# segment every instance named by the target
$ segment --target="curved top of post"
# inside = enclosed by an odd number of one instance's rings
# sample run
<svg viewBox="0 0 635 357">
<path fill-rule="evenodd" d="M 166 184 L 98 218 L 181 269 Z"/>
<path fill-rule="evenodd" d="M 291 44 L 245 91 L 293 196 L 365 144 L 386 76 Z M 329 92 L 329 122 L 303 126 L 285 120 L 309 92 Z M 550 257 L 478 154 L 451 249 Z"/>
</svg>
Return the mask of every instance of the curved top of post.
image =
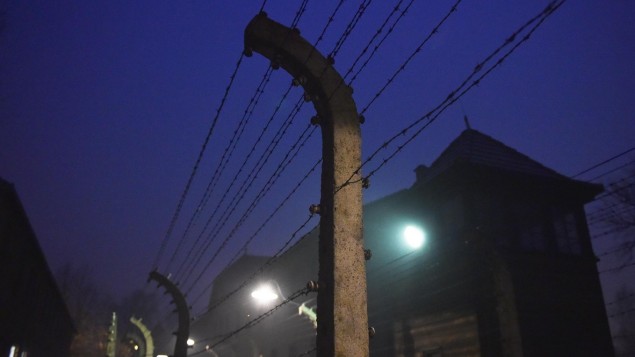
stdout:
<svg viewBox="0 0 635 357">
<path fill-rule="evenodd" d="M 356 107 L 351 95 L 352 90 L 332 66 L 332 60 L 326 58 L 311 44 L 301 37 L 298 30 L 289 28 L 268 18 L 265 13 L 260 13 L 254 17 L 246 27 L 244 36 L 245 46 L 245 54 L 250 57 L 254 50 L 270 60 L 274 68 L 281 67 L 291 74 L 297 83 L 303 86 L 314 105 L 316 110 L 321 117 L 328 120 L 332 113 L 338 111 L 356 111 Z"/>
</svg>

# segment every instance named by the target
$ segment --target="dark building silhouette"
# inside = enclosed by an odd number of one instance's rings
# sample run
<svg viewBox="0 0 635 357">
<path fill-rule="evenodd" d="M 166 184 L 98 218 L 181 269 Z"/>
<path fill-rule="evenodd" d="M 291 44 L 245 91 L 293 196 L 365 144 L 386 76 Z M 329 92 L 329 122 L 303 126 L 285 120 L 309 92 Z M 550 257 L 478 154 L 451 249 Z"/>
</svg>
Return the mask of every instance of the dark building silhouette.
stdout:
<svg viewBox="0 0 635 357">
<path fill-rule="evenodd" d="M 364 243 L 373 253 L 367 264 L 369 323 L 377 332 L 370 342 L 371 356 L 610 356 L 614 354 L 597 268 L 597 259 L 592 249 L 583 207 L 603 190 L 601 186 L 567 178 L 494 139 L 475 130 L 467 129 L 428 167 L 421 166 L 416 169 L 416 181 L 413 186 L 366 205 L 364 209 Z M 266 270 L 200 319 L 208 324 L 194 325 L 192 331 L 201 336 L 223 336 L 248 322 L 254 305 L 248 295 L 258 281 L 275 280 L 287 296 L 317 277 L 317 234 L 315 230 L 274 262 L 267 263 Z M 221 356 L 239 355 L 235 349 L 249 341 L 251 352 L 265 356 L 297 356 L 315 346 L 315 334 L 306 333 L 306 317 L 291 315 L 297 305 L 287 304 L 261 323 L 239 333 L 213 349 Z M 267 258 L 258 257 L 258 264 L 246 264 L 255 257 L 244 256 L 216 279 L 211 303 L 221 299 L 254 273 Z M 424 247 L 414 250 L 403 243 L 402 232 L 407 225 L 419 226 L 427 233 Z"/>
<path fill-rule="evenodd" d="M 0 178 L 0 350 L 0 355 L 5 356 L 68 356 L 72 337 L 75 331 L 71 318 L 24 210 L 17 194 L 11 184 Z"/>
</svg>

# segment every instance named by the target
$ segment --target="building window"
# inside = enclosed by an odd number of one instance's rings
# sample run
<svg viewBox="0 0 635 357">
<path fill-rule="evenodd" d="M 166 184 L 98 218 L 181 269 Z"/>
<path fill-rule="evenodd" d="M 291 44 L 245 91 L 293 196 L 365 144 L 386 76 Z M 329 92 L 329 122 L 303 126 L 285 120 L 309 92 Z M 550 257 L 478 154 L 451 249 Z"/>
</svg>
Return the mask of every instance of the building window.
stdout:
<svg viewBox="0 0 635 357">
<path fill-rule="evenodd" d="M 540 205 L 533 203 L 525 203 L 525 204 L 515 206 L 515 213 L 518 231 L 519 245 L 522 250 L 529 251 L 545 251 L 547 247 L 543 216 Z"/>
<path fill-rule="evenodd" d="M 541 224 L 535 221 L 533 224 L 521 230 L 520 237 L 520 243 L 521 249 L 528 251 L 544 251 L 546 247 L 545 237 L 543 228 Z"/>
<path fill-rule="evenodd" d="M 554 232 L 558 251 L 562 253 L 578 255 L 581 254 L 581 248 L 576 217 L 573 212 L 559 209 L 553 209 L 553 218 Z"/>
</svg>

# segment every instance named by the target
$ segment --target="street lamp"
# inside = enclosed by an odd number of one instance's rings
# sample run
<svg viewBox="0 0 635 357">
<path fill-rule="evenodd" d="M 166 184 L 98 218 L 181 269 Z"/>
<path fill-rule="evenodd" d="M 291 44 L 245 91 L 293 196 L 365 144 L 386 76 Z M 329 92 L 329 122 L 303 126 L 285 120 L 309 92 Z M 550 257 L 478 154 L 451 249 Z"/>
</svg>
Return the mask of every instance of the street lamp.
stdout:
<svg viewBox="0 0 635 357">
<path fill-rule="evenodd" d="M 300 304 L 294 301 L 288 300 L 283 294 L 279 284 L 276 280 L 271 280 L 266 284 L 262 284 L 250 294 L 258 303 L 264 305 L 276 300 L 280 297 L 287 302 L 292 304 L 298 306 L 298 315 L 300 316 L 305 315 L 311 322 L 316 329 L 317 325 L 317 315 L 313 308 L 307 307 L 305 303 Z"/>
<path fill-rule="evenodd" d="M 411 248 L 416 249 L 421 248 L 425 243 L 426 236 L 424 231 L 420 228 L 413 225 L 409 225 L 405 227 L 403 232 L 403 236 L 406 242 Z"/>
<path fill-rule="evenodd" d="M 260 304 L 266 304 L 275 300 L 278 299 L 278 294 L 275 293 L 273 289 L 270 285 L 265 285 L 263 284 L 251 293 L 252 298 L 256 299 Z"/>
</svg>

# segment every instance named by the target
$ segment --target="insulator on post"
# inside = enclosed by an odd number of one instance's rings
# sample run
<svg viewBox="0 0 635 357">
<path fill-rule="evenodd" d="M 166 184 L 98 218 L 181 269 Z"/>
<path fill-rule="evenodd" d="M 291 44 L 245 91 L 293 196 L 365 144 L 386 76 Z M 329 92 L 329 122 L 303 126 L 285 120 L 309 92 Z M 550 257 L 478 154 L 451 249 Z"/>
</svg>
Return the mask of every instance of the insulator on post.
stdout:
<svg viewBox="0 0 635 357">
<path fill-rule="evenodd" d="M 369 188 L 370 184 L 369 178 L 367 177 L 362 179 L 362 188 L 366 189 Z"/>
<path fill-rule="evenodd" d="M 319 288 L 319 286 L 318 282 L 314 281 L 309 281 L 306 286 L 307 290 L 308 290 L 311 292 L 317 292 Z"/>
<path fill-rule="evenodd" d="M 364 249 L 364 257 L 366 261 L 370 260 L 372 257 L 372 251 L 369 249 Z"/>
<path fill-rule="evenodd" d="M 314 125 L 320 125 L 321 121 L 319 116 L 313 116 L 310 121 L 311 124 Z"/>
<path fill-rule="evenodd" d="M 301 76 L 298 77 L 293 79 L 292 81 L 292 85 L 294 86 L 298 86 L 303 85 L 306 83 L 306 77 L 301 75 Z"/>
<path fill-rule="evenodd" d="M 369 333 L 369 337 L 372 338 L 374 337 L 376 333 L 375 328 L 371 326 L 371 327 L 368 328 Z"/>
<path fill-rule="evenodd" d="M 320 205 L 318 204 L 312 204 L 311 206 L 310 204 L 309 210 L 311 214 L 320 214 Z"/>
<path fill-rule="evenodd" d="M 364 124 L 365 122 L 365 117 L 363 115 L 359 115 L 359 120 L 360 124 Z"/>
</svg>

